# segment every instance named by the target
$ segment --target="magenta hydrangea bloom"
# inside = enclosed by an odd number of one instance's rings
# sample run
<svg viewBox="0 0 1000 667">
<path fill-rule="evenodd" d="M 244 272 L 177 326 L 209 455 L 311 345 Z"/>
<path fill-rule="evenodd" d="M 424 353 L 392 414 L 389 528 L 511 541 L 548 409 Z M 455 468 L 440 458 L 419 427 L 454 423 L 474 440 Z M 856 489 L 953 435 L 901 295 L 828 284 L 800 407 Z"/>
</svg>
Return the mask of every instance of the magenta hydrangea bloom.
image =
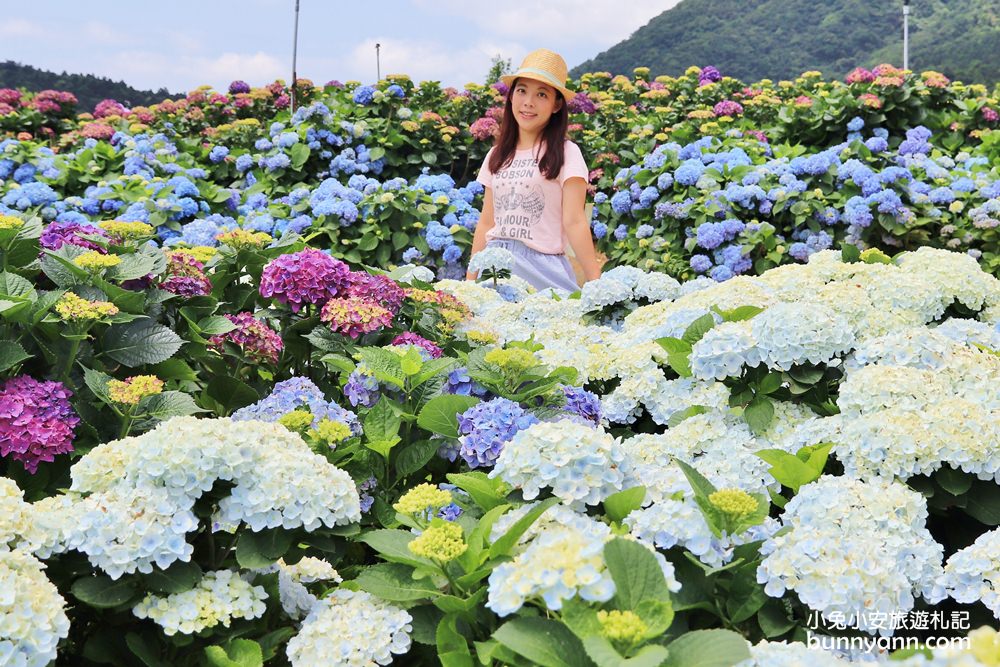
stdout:
<svg viewBox="0 0 1000 667">
<path fill-rule="evenodd" d="M 171 253 L 169 257 L 165 280 L 159 285 L 160 289 L 182 296 L 191 297 L 211 294 L 212 286 L 204 272 L 204 264 L 183 252 Z"/>
<path fill-rule="evenodd" d="M 321 313 L 321 320 L 327 323 L 333 331 L 348 336 L 353 339 L 357 339 L 360 335 L 373 332 L 391 325 L 394 316 L 389 310 L 367 300 L 356 297 L 332 298 L 324 306 Z"/>
<path fill-rule="evenodd" d="M 251 312 L 242 312 L 235 315 L 228 314 L 224 316 L 236 325 L 235 329 L 224 334 L 214 336 L 209 339 L 209 346 L 216 349 L 221 349 L 227 341 L 239 346 L 248 359 L 254 362 L 276 364 L 283 347 L 283 342 L 280 336 L 263 322 L 254 317 Z"/>
<path fill-rule="evenodd" d="M 240 80 L 235 80 L 229 84 L 229 92 L 232 94 L 249 93 L 251 89 L 248 83 L 244 81 Z"/>
<path fill-rule="evenodd" d="M 741 115 L 745 109 L 737 102 L 730 100 L 722 100 L 714 106 L 713 111 L 716 116 L 726 116 L 733 117 Z"/>
<path fill-rule="evenodd" d="M 75 222 L 53 222 L 46 226 L 39 239 L 40 246 L 46 249 L 57 250 L 65 244 L 70 244 L 96 251 L 106 255 L 107 251 L 99 245 L 82 237 L 83 234 L 107 238 L 107 234 L 101 229 L 95 226 L 82 224 Z"/>
<path fill-rule="evenodd" d="M 395 345 L 416 345 L 429 353 L 431 358 L 439 358 L 442 354 L 442 349 L 432 342 L 421 336 L 412 332 L 403 332 L 395 337 L 390 344 Z"/>
<path fill-rule="evenodd" d="M 275 298 L 281 303 L 289 305 L 294 312 L 298 312 L 305 304 L 323 305 L 330 299 L 344 294 L 350 285 L 352 272 L 346 264 L 316 249 L 307 248 L 299 252 L 282 255 L 267 264 L 263 270 L 260 286 L 260 295 L 266 298 Z"/>
<path fill-rule="evenodd" d="M 351 273 L 350 282 L 345 295 L 362 298 L 375 303 L 389 310 L 395 315 L 406 297 L 405 291 L 393 280 L 386 275 L 375 275 L 360 271 Z"/>
<path fill-rule="evenodd" d="M 27 471 L 34 474 L 40 461 L 53 462 L 55 455 L 73 452 L 74 427 L 79 423 L 79 419 L 68 401 L 72 394 L 62 383 L 53 381 L 39 381 L 26 375 L 8 379 L 0 390 L 0 456 L 9 457 L 22 463 Z"/>
</svg>

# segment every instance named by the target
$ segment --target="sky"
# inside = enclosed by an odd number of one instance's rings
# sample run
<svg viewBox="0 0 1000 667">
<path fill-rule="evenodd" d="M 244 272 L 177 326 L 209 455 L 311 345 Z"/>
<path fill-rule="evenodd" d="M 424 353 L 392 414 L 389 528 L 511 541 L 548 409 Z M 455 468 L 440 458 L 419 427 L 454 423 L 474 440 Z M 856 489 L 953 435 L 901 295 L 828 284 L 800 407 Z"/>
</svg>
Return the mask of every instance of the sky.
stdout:
<svg viewBox="0 0 1000 667">
<path fill-rule="evenodd" d="M 512 0 L 490 3 L 457 0 L 370 0 L 363 2 L 332 0 L 300 0 L 297 74 L 320 84 L 333 79 L 372 83 L 377 79 L 376 44 L 380 44 L 379 59 L 381 74 L 407 73 L 414 81 L 431 80 L 458 87 L 470 82 L 484 82 L 494 56 L 510 59 L 515 68 L 529 51 L 544 47 L 562 54 L 570 69 L 624 39 L 681 0 Z M 36 0 L 7 4 L 0 22 L 0 60 L 12 60 L 49 71 L 100 75 L 139 88 L 183 93 L 205 84 L 222 91 L 236 78 L 256 86 L 291 77 L 295 0 L 173 0 L 169 2 L 137 2 L 126 0 Z"/>
</svg>

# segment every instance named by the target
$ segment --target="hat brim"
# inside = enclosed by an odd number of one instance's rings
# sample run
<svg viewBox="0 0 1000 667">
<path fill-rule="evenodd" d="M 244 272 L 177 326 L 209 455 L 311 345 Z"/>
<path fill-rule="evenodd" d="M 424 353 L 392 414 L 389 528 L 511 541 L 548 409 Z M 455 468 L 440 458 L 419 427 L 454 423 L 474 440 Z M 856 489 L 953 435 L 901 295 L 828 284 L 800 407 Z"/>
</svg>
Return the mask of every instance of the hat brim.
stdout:
<svg viewBox="0 0 1000 667">
<path fill-rule="evenodd" d="M 577 94 L 564 86 L 560 86 L 545 78 L 530 72 L 525 73 L 519 72 L 515 72 L 514 74 L 501 76 L 499 80 L 509 87 L 511 87 L 516 79 L 521 78 L 525 78 L 542 83 L 558 90 L 563 96 L 566 101 L 572 100 Z"/>
</svg>

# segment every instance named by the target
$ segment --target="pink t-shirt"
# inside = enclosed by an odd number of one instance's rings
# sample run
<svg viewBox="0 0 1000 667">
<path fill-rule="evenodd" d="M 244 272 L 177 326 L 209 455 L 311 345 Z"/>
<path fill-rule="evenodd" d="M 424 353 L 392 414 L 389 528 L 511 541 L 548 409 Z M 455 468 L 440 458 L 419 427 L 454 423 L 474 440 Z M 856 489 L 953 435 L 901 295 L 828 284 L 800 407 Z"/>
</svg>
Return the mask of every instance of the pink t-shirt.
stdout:
<svg viewBox="0 0 1000 667">
<path fill-rule="evenodd" d="M 516 240 L 539 252 L 547 254 L 562 254 L 567 243 L 562 224 L 562 186 L 569 178 L 580 177 L 587 181 L 589 174 L 579 146 L 566 139 L 564 146 L 564 164 L 556 179 L 548 180 L 539 171 L 538 160 L 531 149 L 517 150 L 511 163 L 495 174 L 489 170 L 489 159 L 495 149 L 489 150 L 476 180 L 493 191 L 495 226 L 487 233 L 486 240 L 505 239 Z"/>
</svg>

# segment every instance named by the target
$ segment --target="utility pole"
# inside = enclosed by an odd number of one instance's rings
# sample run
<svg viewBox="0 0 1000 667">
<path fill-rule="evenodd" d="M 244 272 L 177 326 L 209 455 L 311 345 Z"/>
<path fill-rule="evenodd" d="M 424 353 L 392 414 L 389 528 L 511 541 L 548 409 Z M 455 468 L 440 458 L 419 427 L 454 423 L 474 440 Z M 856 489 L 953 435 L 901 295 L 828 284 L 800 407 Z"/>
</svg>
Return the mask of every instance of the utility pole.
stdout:
<svg viewBox="0 0 1000 667">
<path fill-rule="evenodd" d="M 381 80 L 380 69 L 380 43 L 376 43 L 375 47 L 376 51 L 377 76 L 377 80 Z"/>
<path fill-rule="evenodd" d="M 904 0 L 903 9 L 903 70 L 909 70 L 909 38 L 908 21 L 910 10 L 910 0 Z"/>
<path fill-rule="evenodd" d="M 293 41 L 292 76 L 290 91 L 290 110 L 293 114 L 295 110 L 295 89 L 297 78 L 296 63 L 297 65 L 297 43 L 299 11 L 299 0 L 295 0 L 294 34 Z"/>
</svg>

